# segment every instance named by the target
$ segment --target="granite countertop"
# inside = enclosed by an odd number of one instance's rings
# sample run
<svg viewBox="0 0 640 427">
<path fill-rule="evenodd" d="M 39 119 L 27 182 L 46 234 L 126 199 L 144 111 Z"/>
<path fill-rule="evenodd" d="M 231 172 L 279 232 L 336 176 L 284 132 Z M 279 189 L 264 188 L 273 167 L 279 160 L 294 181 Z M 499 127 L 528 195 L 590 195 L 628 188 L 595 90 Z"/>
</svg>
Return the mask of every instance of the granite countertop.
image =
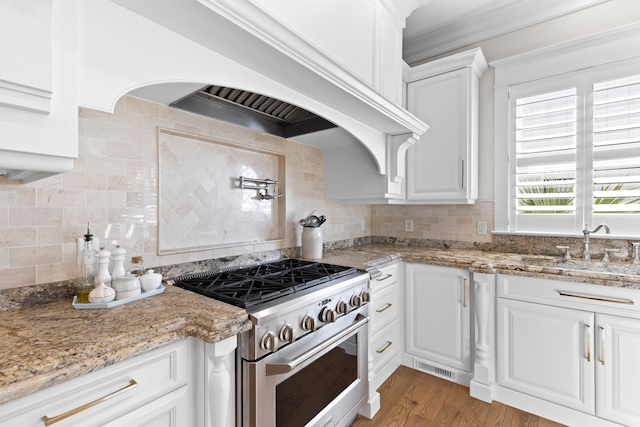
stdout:
<svg viewBox="0 0 640 427">
<path fill-rule="evenodd" d="M 640 289 L 640 265 L 625 263 L 572 260 L 566 261 L 559 256 L 543 256 L 490 252 L 473 250 L 402 246 L 382 244 L 369 244 L 365 245 L 327 251 L 323 255 L 322 262 L 345 265 L 358 268 L 370 272 L 374 278 L 379 274 L 378 269 L 399 261 L 436 265 L 468 269 L 473 272 L 490 274 L 495 272 L 504 274 L 534 277 L 600 285 Z"/>
<path fill-rule="evenodd" d="M 42 297 L 42 291 L 26 296 L 21 304 L 3 301 L 10 306 L 0 313 L 0 404 L 188 337 L 195 337 L 208 342 L 216 342 L 238 334 L 252 327 L 245 310 L 166 284 L 162 294 L 108 309 L 75 310 L 68 299 L 43 304 L 25 303 Z M 374 277 L 380 274 L 379 268 L 400 261 L 463 268 L 480 273 L 499 273 L 640 289 L 640 266 L 629 263 L 611 263 L 576 261 L 563 261 L 559 257 L 512 254 L 463 249 L 447 249 L 386 244 L 366 244 L 325 251 L 321 261 L 354 267 L 367 271 Z"/>
<path fill-rule="evenodd" d="M 79 310 L 73 308 L 69 300 L 36 305 L 0 313 L 0 404 L 64 381 L 189 337 L 195 337 L 210 343 L 217 342 L 240 333 L 251 328 L 251 323 L 245 310 L 166 284 L 164 293 L 106 309 Z"/>
</svg>

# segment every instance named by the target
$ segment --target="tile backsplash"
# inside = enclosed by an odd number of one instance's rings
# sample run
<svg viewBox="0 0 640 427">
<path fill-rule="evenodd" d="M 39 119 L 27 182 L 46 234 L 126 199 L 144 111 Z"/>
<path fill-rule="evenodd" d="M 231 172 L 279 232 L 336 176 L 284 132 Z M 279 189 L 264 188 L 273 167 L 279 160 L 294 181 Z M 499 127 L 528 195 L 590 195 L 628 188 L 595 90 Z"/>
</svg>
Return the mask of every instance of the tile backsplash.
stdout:
<svg viewBox="0 0 640 427">
<path fill-rule="evenodd" d="M 326 215 L 327 221 L 323 226 L 325 243 L 368 236 L 476 241 L 491 241 L 490 234 L 481 237 L 475 234 L 477 220 L 487 221 L 489 234 L 493 225 L 493 202 L 481 202 L 468 206 L 398 206 L 344 205 L 336 201 L 324 199 L 322 189 L 322 153 L 320 149 L 129 96 L 124 96 L 117 103 L 113 114 L 84 109 L 79 110 L 79 154 L 72 171 L 24 185 L 0 176 L 0 289 L 69 280 L 76 277 L 77 239 L 83 235 L 89 222 L 96 237 L 109 243 L 115 239 L 126 248 L 128 255 L 142 255 L 147 267 L 175 264 L 300 246 L 301 227 L 296 222 L 315 209 L 317 215 Z M 158 255 L 158 128 L 168 129 L 280 154 L 286 158 L 285 186 L 278 188 L 287 197 L 283 239 L 271 242 L 256 242 L 229 247 L 219 247 L 174 254 Z M 414 233 L 404 233 L 404 219 L 414 219 Z"/>
<path fill-rule="evenodd" d="M 159 129 L 159 175 L 158 253 L 163 254 L 177 253 L 212 248 L 244 245 L 257 241 L 270 241 L 285 240 L 286 197 L 263 200 L 259 198 L 259 190 L 263 193 L 278 191 L 277 185 L 264 186 L 264 190 L 241 189 L 240 177 L 252 179 L 271 179 L 285 187 L 285 155 L 259 150 L 241 145 L 231 144 L 215 139 L 163 129 Z"/>
</svg>

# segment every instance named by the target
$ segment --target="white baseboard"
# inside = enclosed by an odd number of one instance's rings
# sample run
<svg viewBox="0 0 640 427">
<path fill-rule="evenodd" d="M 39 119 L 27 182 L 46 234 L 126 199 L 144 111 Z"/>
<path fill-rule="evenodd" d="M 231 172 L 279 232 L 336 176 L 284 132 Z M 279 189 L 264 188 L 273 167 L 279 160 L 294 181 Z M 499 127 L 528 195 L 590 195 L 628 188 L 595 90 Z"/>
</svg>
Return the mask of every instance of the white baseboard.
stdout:
<svg viewBox="0 0 640 427">
<path fill-rule="evenodd" d="M 372 419 L 379 410 L 380 408 L 380 395 L 377 391 L 373 395 L 369 395 L 369 399 L 364 407 L 360 412 L 360 414 L 369 419 Z"/>
<path fill-rule="evenodd" d="M 494 384 L 492 396 L 494 400 L 541 417 L 572 427 L 620 427 L 621 425 L 607 420 L 550 402 L 515 391 L 499 386 Z"/>
<path fill-rule="evenodd" d="M 478 382 L 472 379 L 469 386 L 470 392 L 470 396 L 485 402 L 490 403 L 493 401 L 492 395 L 492 386 Z"/>
</svg>

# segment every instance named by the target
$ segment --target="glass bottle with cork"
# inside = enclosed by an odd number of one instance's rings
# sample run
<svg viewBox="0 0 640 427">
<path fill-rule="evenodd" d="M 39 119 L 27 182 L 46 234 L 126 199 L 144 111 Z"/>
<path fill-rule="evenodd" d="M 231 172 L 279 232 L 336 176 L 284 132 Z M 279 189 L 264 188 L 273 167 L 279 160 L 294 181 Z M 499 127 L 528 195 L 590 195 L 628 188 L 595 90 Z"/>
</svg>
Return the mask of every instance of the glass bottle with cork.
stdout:
<svg viewBox="0 0 640 427">
<path fill-rule="evenodd" d="M 78 258 L 78 275 L 76 299 L 76 303 L 89 303 L 89 293 L 98 284 L 99 276 L 99 255 L 93 246 L 93 236 L 90 231 L 90 227 L 87 223 L 87 232 L 84 236 L 84 247 L 81 251 Z"/>
<path fill-rule="evenodd" d="M 138 277 L 144 274 L 144 272 L 143 261 L 142 256 L 132 256 L 129 271 L 131 274 Z"/>
</svg>

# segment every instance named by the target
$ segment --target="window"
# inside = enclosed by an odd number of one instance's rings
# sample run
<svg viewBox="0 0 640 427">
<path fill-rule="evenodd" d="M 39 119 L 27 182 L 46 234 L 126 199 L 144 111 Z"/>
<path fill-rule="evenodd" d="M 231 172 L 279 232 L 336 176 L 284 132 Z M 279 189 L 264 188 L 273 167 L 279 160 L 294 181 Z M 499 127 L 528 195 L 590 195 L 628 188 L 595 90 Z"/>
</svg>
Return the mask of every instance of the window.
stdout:
<svg viewBox="0 0 640 427">
<path fill-rule="evenodd" d="M 601 223 L 607 223 L 615 235 L 640 235 L 640 60 L 636 59 L 586 68 L 526 82 L 509 85 L 507 90 L 508 108 L 502 111 L 508 115 L 508 128 L 505 147 L 508 151 L 507 166 L 503 169 L 508 175 L 506 198 L 506 231 L 520 232 L 577 233 L 587 224 L 592 228 Z M 496 189 L 500 185 L 496 172 Z M 496 190 L 496 199 L 501 193 Z"/>
<path fill-rule="evenodd" d="M 628 223 L 640 220 L 640 68 L 635 75 L 607 78 L 616 67 L 601 67 L 514 86 L 510 92 L 510 106 L 513 123 L 510 141 L 510 158 L 514 168 L 510 198 L 513 202 L 515 213 L 514 220 L 518 229 L 537 231 L 556 228 L 571 230 L 577 225 L 606 222 L 623 234 L 628 231 Z"/>
</svg>

